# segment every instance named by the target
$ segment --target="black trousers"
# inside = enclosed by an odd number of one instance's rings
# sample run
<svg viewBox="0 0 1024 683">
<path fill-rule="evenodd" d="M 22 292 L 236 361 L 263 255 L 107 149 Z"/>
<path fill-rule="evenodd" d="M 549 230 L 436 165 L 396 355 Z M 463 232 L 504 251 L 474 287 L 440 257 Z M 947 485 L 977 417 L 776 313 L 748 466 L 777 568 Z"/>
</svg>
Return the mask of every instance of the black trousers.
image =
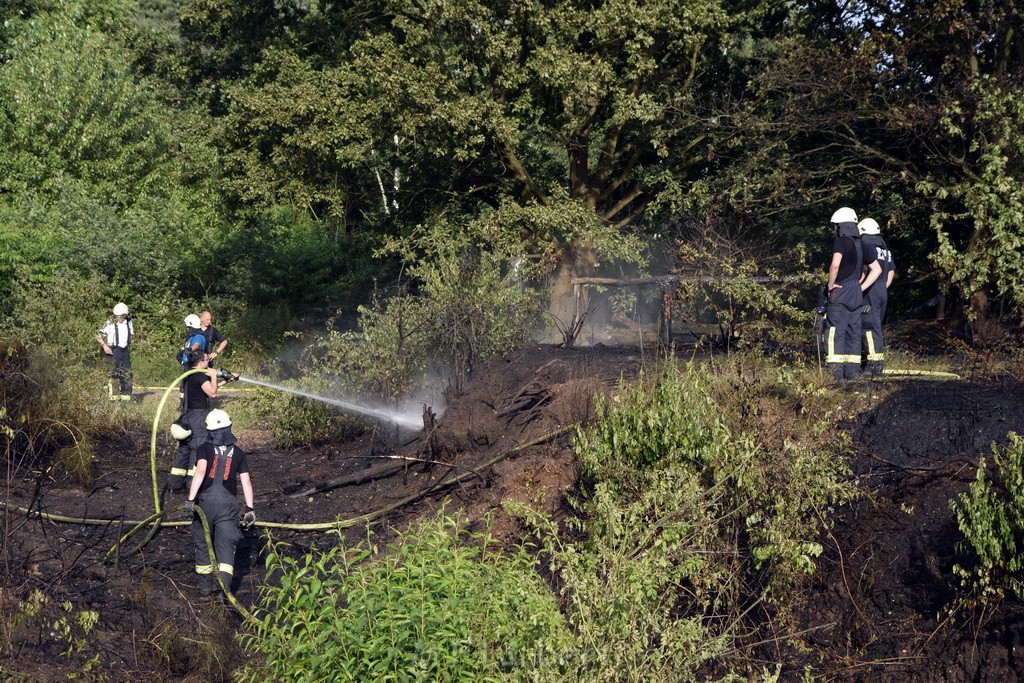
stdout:
<svg viewBox="0 0 1024 683">
<path fill-rule="evenodd" d="M 209 409 L 204 408 L 189 410 L 185 413 L 183 423 L 192 433 L 188 439 L 180 442 L 173 461 L 167 483 L 167 487 L 173 490 L 177 489 L 183 485 L 185 477 L 191 477 L 195 467 L 197 450 L 204 443 L 208 440 L 208 433 L 206 427 L 206 419 Z"/>
<path fill-rule="evenodd" d="M 835 380 L 854 379 L 860 375 L 863 295 L 859 283 L 859 275 L 855 275 L 840 283 L 842 287 L 833 290 L 827 307 L 826 322 L 827 363 Z"/>
<path fill-rule="evenodd" d="M 118 387 L 120 395 L 131 395 L 132 391 L 132 372 L 130 354 L 129 348 L 116 347 L 111 347 L 112 355 L 112 370 L 111 374 L 112 382 L 112 387 Z"/>
<path fill-rule="evenodd" d="M 866 360 L 869 367 L 878 366 L 884 361 L 884 349 L 883 324 L 887 303 L 887 291 L 883 283 L 876 283 L 866 292 L 865 301 L 869 306 L 869 310 L 862 315 L 862 328 L 864 336 L 864 349 L 866 353 Z"/>
<path fill-rule="evenodd" d="M 241 537 L 239 526 L 238 501 L 221 484 L 215 484 L 197 496 L 196 502 L 206 516 L 210 527 L 216 561 L 216 567 L 211 563 L 202 523 L 197 514 L 193 517 L 191 528 L 195 549 L 195 571 L 202 577 L 212 577 L 215 571 L 219 572 L 224 585 L 230 590 L 233 577 L 236 547 Z"/>
</svg>

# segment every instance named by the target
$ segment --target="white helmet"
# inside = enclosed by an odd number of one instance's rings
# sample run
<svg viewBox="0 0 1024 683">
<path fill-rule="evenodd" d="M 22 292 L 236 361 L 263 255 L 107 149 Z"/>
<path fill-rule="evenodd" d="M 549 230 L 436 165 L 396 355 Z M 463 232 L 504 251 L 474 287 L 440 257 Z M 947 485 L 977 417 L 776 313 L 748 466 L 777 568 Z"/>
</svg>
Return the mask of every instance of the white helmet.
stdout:
<svg viewBox="0 0 1024 683">
<path fill-rule="evenodd" d="M 834 224 L 851 222 L 856 223 L 858 219 L 856 213 L 852 208 L 846 207 L 842 207 L 835 211 L 830 220 L 830 223 Z"/>
<path fill-rule="evenodd" d="M 859 222 L 857 227 L 861 235 L 875 235 L 880 234 L 880 228 L 878 223 L 872 218 L 865 218 Z"/>
<path fill-rule="evenodd" d="M 170 427 L 170 430 L 172 437 L 179 441 L 183 441 L 191 436 L 192 431 L 184 426 L 177 422 L 173 422 Z"/>
<path fill-rule="evenodd" d="M 113 314 L 118 316 L 123 315 L 128 315 L 129 310 L 126 304 L 122 302 L 118 302 L 113 308 Z"/>
<path fill-rule="evenodd" d="M 184 318 L 184 323 L 185 325 L 192 328 L 201 328 L 201 323 L 200 318 L 194 314 L 190 314 Z"/>
<path fill-rule="evenodd" d="M 230 417 L 224 410 L 218 409 L 213 409 L 208 414 L 206 418 L 206 427 L 208 431 L 229 427 L 230 427 L 232 423 Z"/>
</svg>

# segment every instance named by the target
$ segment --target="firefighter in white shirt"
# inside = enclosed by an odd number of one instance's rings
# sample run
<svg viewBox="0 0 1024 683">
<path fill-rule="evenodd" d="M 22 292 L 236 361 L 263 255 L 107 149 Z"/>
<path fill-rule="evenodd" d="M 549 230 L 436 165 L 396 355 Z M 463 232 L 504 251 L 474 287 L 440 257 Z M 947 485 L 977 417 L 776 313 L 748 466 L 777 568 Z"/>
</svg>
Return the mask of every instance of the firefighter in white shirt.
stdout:
<svg viewBox="0 0 1024 683">
<path fill-rule="evenodd" d="M 108 385 L 109 396 L 110 400 L 130 400 L 132 393 L 132 375 L 130 355 L 130 346 L 134 333 L 132 321 L 126 304 L 119 302 L 113 308 L 114 319 L 107 321 L 103 328 L 97 333 L 96 338 L 101 345 L 104 353 L 112 360 L 112 367 L 111 379 Z"/>
</svg>

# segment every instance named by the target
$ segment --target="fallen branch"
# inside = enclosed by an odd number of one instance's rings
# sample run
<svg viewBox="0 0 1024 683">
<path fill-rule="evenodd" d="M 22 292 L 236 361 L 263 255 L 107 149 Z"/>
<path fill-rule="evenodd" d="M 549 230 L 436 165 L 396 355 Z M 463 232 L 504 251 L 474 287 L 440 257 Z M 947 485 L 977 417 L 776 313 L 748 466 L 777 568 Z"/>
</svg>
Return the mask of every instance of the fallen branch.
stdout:
<svg viewBox="0 0 1024 683">
<path fill-rule="evenodd" d="M 405 465 L 388 465 L 390 466 L 374 468 L 372 475 L 364 472 L 321 483 L 296 493 L 289 494 L 288 498 L 298 498 L 327 491 L 349 485 L 357 485 L 369 480 L 388 476 L 402 469 Z M 465 470 L 480 478 L 481 482 L 486 483 L 486 478 L 475 469 L 457 466 L 451 463 L 441 461 L 408 456 L 390 455 L 366 455 L 364 456 L 341 456 L 342 459 L 385 459 L 441 465 L 451 468 Z"/>
</svg>

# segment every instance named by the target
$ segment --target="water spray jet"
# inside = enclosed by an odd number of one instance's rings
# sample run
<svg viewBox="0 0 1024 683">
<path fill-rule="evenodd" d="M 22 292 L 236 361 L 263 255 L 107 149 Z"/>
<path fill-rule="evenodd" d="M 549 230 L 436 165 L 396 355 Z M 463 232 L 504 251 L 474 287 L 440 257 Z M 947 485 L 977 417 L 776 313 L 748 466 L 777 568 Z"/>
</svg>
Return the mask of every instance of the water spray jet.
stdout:
<svg viewBox="0 0 1024 683">
<path fill-rule="evenodd" d="M 374 408 L 310 393 L 283 386 L 246 377 L 237 374 L 233 379 L 296 395 L 336 406 L 344 410 L 375 419 L 379 421 L 390 423 L 402 428 L 419 431 L 423 430 L 423 421 L 422 416 L 414 417 L 395 411 Z"/>
</svg>

